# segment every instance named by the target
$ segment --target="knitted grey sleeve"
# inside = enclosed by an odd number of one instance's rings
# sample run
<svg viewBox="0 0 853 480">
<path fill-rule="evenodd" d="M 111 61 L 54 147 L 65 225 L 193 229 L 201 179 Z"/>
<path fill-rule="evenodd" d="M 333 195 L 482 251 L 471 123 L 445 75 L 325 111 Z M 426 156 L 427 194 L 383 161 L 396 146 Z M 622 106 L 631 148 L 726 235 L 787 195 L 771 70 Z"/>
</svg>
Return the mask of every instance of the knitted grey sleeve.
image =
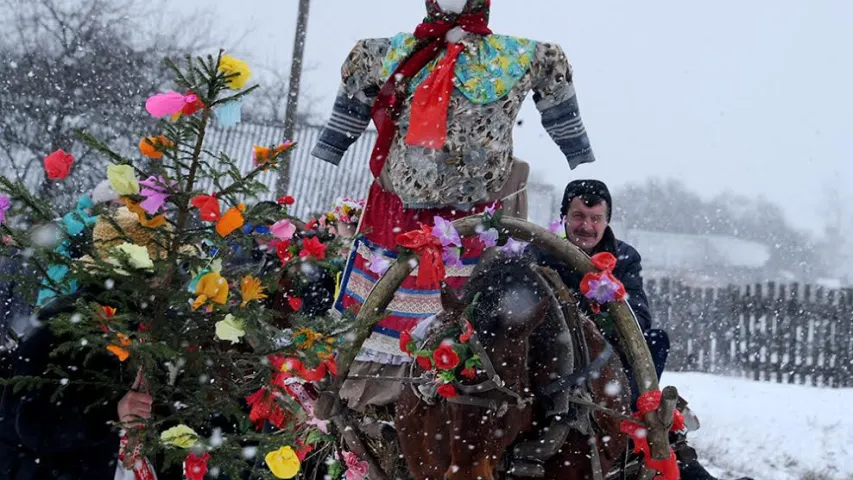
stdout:
<svg viewBox="0 0 853 480">
<path fill-rule="evenodd" d="M 312 151 L 312 155 L 335 165 L 339 164 L 346 151 L 360 136 L 370 123 L 372 107 L 380 88 L 378 76 L 382 65 L 382 61 L 387 53 L 391 39 L 366 39 L 358 42 L 348 56 L 342 67 L 342 83 L 339 89 L 330 118 L 321 132 L 317 143 Z"/>
<path fill-rule="evenodd" d="M 560 46 L 546 43 L 538 43 L 536 49 L 532 66 L 534 98 L 537 108 L 540 112 L 543 126 L 568 160 L 571 170 L 581 164 L 596 161 L 580 113 L 576 94 L 572 79 L 572 70 Z"/>
</svg>

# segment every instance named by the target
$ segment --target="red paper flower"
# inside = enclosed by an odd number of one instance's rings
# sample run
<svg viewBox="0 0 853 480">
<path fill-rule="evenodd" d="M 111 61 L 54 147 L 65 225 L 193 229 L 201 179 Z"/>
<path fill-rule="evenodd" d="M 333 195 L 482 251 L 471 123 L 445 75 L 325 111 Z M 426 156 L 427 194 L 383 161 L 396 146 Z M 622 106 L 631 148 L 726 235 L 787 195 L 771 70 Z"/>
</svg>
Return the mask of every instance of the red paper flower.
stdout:
<svg viewBox="0 0 853 480">
<path fill-rule="evenodd" d="M 459 341 L 463 343 L 468 342 L 473 335 L 474 331 L 473 327 L 468 319 L 465 319 L 465 329 L 459 337 Z"/>
<path fill-rule="evenodd" d="M 292 310 L 297 311 L 298 311 L 302 308 L 303 302 L 304 301 L 300 298 L 296 297 L 289 297 L 288 300 L 288 304 Z"/>
<path fill-rule="evenodd" d="M 180 112 L 184 115 L 191 116 L 199 110 L 204 108 L 204 104 L 198 96 L 191 90 L 186 90 L 186 102 L 182 108 Z"/>
<path fill-rule="evenodd" d="M 431 370 L 432 368 L 432 362 L 430 358 L 426 356 L 417 356 L 416 361 L 421 368 L 425 370 Z"/>
<path fill-rule="evenodd" d="M 467 378 L 472 380 L 476 378 L 477 374 L 476 370 L 472 367 L 468 367 L 470 368 L 466 368 L 461 371 L 461 375 Z"/>
<path fill-rule="evenodd" d="M 399 343 L 399 347 L 401 351 L 406 353 L 410 353 L 409 344 L 412 340 L 412 337 L 409 331 L 404 331 L 400 333 Z"/>
<path fill-rule="evenodd" d="M 318 225 L 318 220 L 315 218 L 311 218 L 306 224 L 305 229 L 308 230 L 312 230 L 317 229 Z"/>
<path fill-rule="evenodd" d="M 277 199 L 277 203 L 281 205 L 284 205 L 289 206 L 294 204 L 295 200 L 293 196 L 288 195 L 286 196 L 280 197 Z"/>
<path fill-rule="evenodd" d="M 313 446 L 305 443 L 302 439 L 297 439 L 295 442 L 298 448 L 295 449 L 295 453 L 300 462 L 304 462 L 305 458 L 306 458 L 307 454 L 313 451 Z"/>
<path fill-rule="evenodd" d="M 280 429 L 284 426 L 286 418 L 284 412 L 276 401 L 274 395 L 266 388 L 261 388 L 253 394 L 247 397 L 246 400 L 250 408 L 250 420 L 260 431 L 264 422 L 268 421 L 273 425 Z"/>
<path fill-rule="evenodd" d="M 642 452 L 645 465 L 650 469 L 658 472 L 662 475 L 654 477 L 666 480 L 678 480 L 679 474 L 675 452 L 670 448 L 670 456 L 663 460 L 656 460 L 651 458 L 646 428 L 638 423 L 622 420 L 620 427 L 621 432 L 630 436 L 634 443 L 634 453 Z M 637 412 L 632 415 L 639 420 L 647 413 L 655 411 L 661 402 L 661 390 L 651 390 L 640 395 L 637 401 Z M 676 409 L 673 413 L 673 419 L 671 431 L 678 431 L 684 429 L 684 415 Z"/>
<path fill-rule="evenodd" d="M 293 256 L 290 250 L 291 245 L 290 241 L 279 241 L 275 246 L 277 254 L 281 262 L 282 266 L 286 265 L 293 257 Z"/>
<path fill-rule="evenodd" d="M 448 383 L 440 384 L 437 389 L 437 393 L 444 398 L 452 398 L 457 396 L 457 392 L 454 386 Z"/>
<path fill-rule="evenodd" d="M 187 480 L 203 480 L 204 477 L 208 470 L 207 463 L 210 458 L 209 454 L 206 452 L 200 457 L 193 453 L 190 453 L 186 458 L 184 462 L 184 473 Z"/>
<path fill-rule="evenodd" d="M 200 211 L 200 216 L 203 221 L 214 222 L 219 220 L 221 216 L 220 208 L 218 200 L 214 195 L 198 195 L 191 200 L 192 206 L 198 208 Z"/>
<path fill-rule="evenodd" d="M 44 166 L 47 176 L 51 180 L 60 180 L 64 179 L 69 175 L 71 167 L 75 159 L 71 154 L 67 153 L 60 149 L 61 150 L 57 150 L 45 157 L 44 162 Z"/>
<path fill-rule="evenodd" d="M 459 363 L 459 357 L 451 345 L 447 343 L 442 343 L 433 353 L 433 358 L 437 367 L 443 370 L 453 370 Z"/>
<path fill-rule="evenodd" d="M 325 259 L 326 245 L 322 244 L 316 237 L 314 237 L 303 240 L 302 249 L 299 253 L 300 257 L 314 258 L 318 260 L 322 260 Z"/>
<path fill-rule="evenodd" d="M 605 271 L 612 272 L 615 267 L 617 263 L 616 257 L 612 254 L 608 252 L 602 252 L 592 256 L 591 261 L 594 267 L 600 271 Z"/>
</svg>

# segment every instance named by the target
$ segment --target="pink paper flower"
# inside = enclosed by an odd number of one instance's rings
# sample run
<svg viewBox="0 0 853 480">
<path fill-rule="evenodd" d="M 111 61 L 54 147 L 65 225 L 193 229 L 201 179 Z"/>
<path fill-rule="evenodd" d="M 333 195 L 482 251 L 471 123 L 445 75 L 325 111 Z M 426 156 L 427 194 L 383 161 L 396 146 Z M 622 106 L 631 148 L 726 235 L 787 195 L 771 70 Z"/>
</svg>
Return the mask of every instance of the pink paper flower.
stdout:
<svg viewBox="0 0 853 480">
<path fill-rule="evenodd" d="M 369 470 L 369 466 L 368 462 L 360 460 L 358 456 L 351 452 L 342 452 L 343 459 L 347 469 L 344 477 L 348 480 L 363 480 L 368 474 Z"/>
<path fill-rule="evenodd" d="M 296 226 L 292 224 L 289 220 L 284 219 L 277 222 L 273 224 L 270 228 L 270 233 L 277 238 L 283 240 L 291 240 L 296 232 Z"/>
<path fill-rule="evenodd" d="M 153 215 L 159 212 L 162 207 L 170 196 L 166 187 L 166 180 L 162 177 L 157 177 L 151 176 L 147 179 L 139 182 L 140 186 L 146 187 L 140 190 L 139 195 L 147 198 L 139 204 L 149 215 Z M 172 181 L 170 188 L 175 188 L 176 182 Z"/>
<path fill-rule="evenodd" d="M 186 105 L 196 104 L 199 100 L 198 96 L 192 93 L 185 95 L 174 91 L 170 91 L 165 93 L 155 94 L 146 101 L 145 108 L 154 118 L 161 118 L 167 116 L 172 116 L 182 112 Z"/>
<path fill-rule="evenodd" d="M 496 212 L 497 208 L 497 202 L 493 202 L 492 204 L 484 209 L 484 213 L 486 213 L 492 216 L 494 216 Z"/>
<path fill-rule="evenodd" d="M 549 231 L 554 234 L 562 238 L 566 238 L 565 227 L 565 222 L 563 218 L 552 220 L 549 224 Z"/>
<path fill-rule="evenodd" d="M 478 234 L 478 238 L 484 245 L 487 248 L 496 246 L 499 235 L 498 231 L 494 228 L 491 228 Z"/>
<path fill-rule="evenodd" d="M 458 247 L 462 247 L 461 239 L 457 231 L 451 221 L 444 220 L 442 217 L 436 216 L 434 219 L 434 226 L 432 230 L 432 235 L 439 239 L 442 245 L 443 246 L 454 245 Z"/>
<path fill-rule="evenodd" d="M 505 245 L 501 249 L 502 251 L 511 255 L 520 255 L 524 251 L 528 244 L 528 242 L 524 242 L 518 241 L 510 237 L 507 241 Z"/>
<path fill-rule="evenodd" d="M 463 266 L 460 258 L 461 252 L 461 248 L 446 246 L 448 247 L 444 247 L 442 254 L 442 259 L 445 265 L 451 267 L 462 268 Z"/>
<path fill-rule="evenodd" d="M 4 195 L 0 195 L 0 224 L 5 224 L 5 213 L 9 210 L 11 206 L 11 202 L 8 196 Z"/>
<path fill-rule="evenodd" d="M 372 254 L 369 260 L 369 265 L 368 267 L 369 271 L 378 275 L 382 275 L 389 269 L 391 265 L 391 261 L 385 257 L 379 254 Z"/>
<path fill-rule="evenodd" d="M 585 277 L 582 282 L 581 289 L 583 294 L 588 298 L 601 304 L 605 304 L 615 301 L 621 301 L 625 296 L 625 290 L 623 285 L 608 272 L 603 272 L 599 274 L 592 274 Z"/>
</svg>

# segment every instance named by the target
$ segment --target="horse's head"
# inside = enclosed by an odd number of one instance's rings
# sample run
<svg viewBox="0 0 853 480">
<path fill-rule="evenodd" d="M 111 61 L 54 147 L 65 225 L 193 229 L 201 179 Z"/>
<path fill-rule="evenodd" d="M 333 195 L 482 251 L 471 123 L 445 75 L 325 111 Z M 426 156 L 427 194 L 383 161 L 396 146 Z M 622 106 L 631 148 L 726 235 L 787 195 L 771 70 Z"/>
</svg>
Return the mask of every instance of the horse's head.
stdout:
<svg viewBox="0 0 853 480">
<path fill-rule="evenodd" d="M 447 478 L 491 478 L 492 472 L 506 449 L 532 420 L 532 407 L 523 401 L 530 398 L 530 374 L 528 370 L 529 338 L 548 315 L 548 301 L 533 269 L 522 259 L 504 254 L 485 257 L 473 272 L 461 300 L 446 286 L 442 291 L 443 310 L 438 319 L 441 323 L 452 322 L 465 314 L 477 333 L 473 341 L 481 344 L 485 357 L 478 378 L 465 382 L 470 385 L 483 385 L 482 389 L 459 393 L 481 404 L 465 401 L 452 403 L 453 466 L 447 473 Z M 487 382 L 495 374 L 499 379 L 497 387 Z M 502 406 L 498 408 L 485 407 L 484 402 Z"/>
</svg>

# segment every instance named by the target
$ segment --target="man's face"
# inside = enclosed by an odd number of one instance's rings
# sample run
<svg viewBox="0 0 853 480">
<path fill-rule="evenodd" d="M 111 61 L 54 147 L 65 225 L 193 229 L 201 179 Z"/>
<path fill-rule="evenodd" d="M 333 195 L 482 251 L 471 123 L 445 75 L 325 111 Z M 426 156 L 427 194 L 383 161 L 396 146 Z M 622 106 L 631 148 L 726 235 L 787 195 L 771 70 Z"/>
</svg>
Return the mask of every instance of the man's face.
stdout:
<svg viewBox="0 0 853 480">
<path fill-rule="evenodd" d="M 570 202 L 565 226 L 567 237 L 571 243 L 588 253 L 593 250 L 598 243 L 602 240 L 605 230 L 608 225 L 607 216 L 607 204 L 603 201 L 591 207 L 586 206 L 580 197 L 576 197 Z"/>
</svg>

